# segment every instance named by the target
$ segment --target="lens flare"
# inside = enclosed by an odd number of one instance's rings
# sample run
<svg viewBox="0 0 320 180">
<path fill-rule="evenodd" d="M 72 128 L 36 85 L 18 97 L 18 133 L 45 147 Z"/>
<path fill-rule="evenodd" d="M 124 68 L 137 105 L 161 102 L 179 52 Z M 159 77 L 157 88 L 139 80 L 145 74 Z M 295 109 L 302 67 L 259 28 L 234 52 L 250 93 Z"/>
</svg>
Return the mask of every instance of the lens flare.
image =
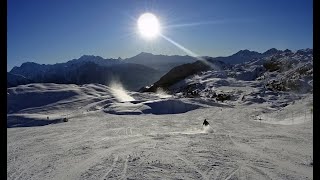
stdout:
<svg viewBox="0 0 320 180">
<path fill-rule="evenodd" d="M 186 48 L 180 44 L 174 41 L 168 37 L 162 34 L 160 34 L 160 36 L 177 47 L 189 55 L 201 61 L 207 65 L 214 69 L 218 69 L 220 68 L 215 65 L 209 62 L 204 58 L 200 56 L 192 51 Z"/>
</svg>

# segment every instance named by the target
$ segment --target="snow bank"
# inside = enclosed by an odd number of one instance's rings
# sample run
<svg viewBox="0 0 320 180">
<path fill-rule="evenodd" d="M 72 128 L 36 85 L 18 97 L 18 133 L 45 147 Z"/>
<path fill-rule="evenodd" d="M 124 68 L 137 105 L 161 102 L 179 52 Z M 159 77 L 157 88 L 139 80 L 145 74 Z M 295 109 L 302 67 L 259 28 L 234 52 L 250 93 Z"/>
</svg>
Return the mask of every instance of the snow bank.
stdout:
<svg viewBox="0 0 320 180">
<path fill-rule="evenodd" d="M 8 89 L 7 102 L 8 106 L 7 107 L 7 113 L 11 113 L 16 112 L 20 110 L 28 108 L 44 106 L 50 104 L 73 97 L 80 94 L 75 90 L 59 88 L 61 89 L 43 90 L 35 85 L 34 86 L 26 87 L 20 86 Z"/>
</svg>

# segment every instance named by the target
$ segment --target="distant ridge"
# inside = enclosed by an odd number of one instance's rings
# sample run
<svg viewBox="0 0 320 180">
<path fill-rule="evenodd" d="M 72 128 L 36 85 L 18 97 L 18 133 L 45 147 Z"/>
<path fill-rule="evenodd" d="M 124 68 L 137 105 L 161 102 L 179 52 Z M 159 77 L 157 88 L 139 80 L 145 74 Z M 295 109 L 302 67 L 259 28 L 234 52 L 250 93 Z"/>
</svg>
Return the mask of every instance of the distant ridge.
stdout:
<svg viewBox="0 0 320 180">
<path fill-rule="evenodd" d="M 89 55 L 84 55 L 76 59 L 70 60 L 64 63 L 48 64 L 40 64 L 33 62 L 25 62 L 20 67 L 14 66 L 10 72 L 11 74 L 18 75 L 18 77 L 14 78 L 10 75 L 7 80 L 8 87 L 35 82 L 41 83 L 45 82 L 52 83 L 72 83 L 76 84 L 93 83 L 99 83 L 107 85 L 113 78 L 119 79 L 129 90 L 136 90 L 146 85 L 153 83 L 168 72 L 175 67 L 186 64 L 196 62 L 198 59 L 194 57 L 174 55 L 170 56 L 166 55 L 155 55 L 151 53 L 141 52 L 134 57 L 123 59 L 105 59 L 99 56 Z M 229 56 L 223 57 L 205 57 L 208 61 L 213 63 L 218 62 L 222 62 L 224 66 L 238 64 L 248 62 L 252 60 L 283 53 L 292 54 L 293 52 L 287 49 L 283 51 L 272 48 L 262 53 L 248 50 L 241 50 Z M 312 49 L 307 48 L 299 50 L 295 53 L 302 55 L 313 53 Z"/>
</svg>

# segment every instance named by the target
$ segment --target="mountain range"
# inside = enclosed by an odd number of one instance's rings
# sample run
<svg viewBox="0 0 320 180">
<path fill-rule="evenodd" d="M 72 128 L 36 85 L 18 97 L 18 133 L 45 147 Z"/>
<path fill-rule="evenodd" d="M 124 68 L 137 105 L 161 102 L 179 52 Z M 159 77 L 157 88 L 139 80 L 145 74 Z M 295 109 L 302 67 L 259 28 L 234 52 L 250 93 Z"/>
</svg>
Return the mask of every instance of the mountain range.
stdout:
<svg viewBox="0 0 320 180">
<path fill-rule="evenodd" d="M 293 91 L 301 93 L 312 92 L 313 90 L 313 49 L 307 49 L 299 50 L 294 53 L 288 50 L 283 51 L 279 51 L 275 49 L 271 49 L 262 54 L 257 54 L 256 52 L 244 51 L 240 51 L 225 60 L 234 60 L 235 57 L 250 57 L 251 61 L 246 61 L 242 63 L 232 64 L 228 64 L 221 60 L 221 58 L 213 58 L 207 57 L 200 61 L 175 67 L 153 84 L 152 84 L 140 89 L 141 92 L 157 92 L 159 89 L 170 94 L 174 94 L 181 93 L 186 94 L 191 93 L 192 95 L 200 93 L 203 89 L 206 95 L 209 90 L 208 84 L 219 81 L 219 83 L 211 87 L 223 86 L 227 86 L 237 81 L 240 85 L 242 81 L 257 83 L 262 87 L 262 91 L 266 90 L 273 91 Z M 203 77 L 203 80 L 199 80 L 195 77 Z"/>
<path fill-rule="evenodd" d="M 38 83 L 50 83 L 73 84 L 77 84 L 98 83 L 106 85 L 113 81 L 120 81 L 128 90 L 137 90 L 143 87 L 151 84 L 158 80 L 172 69 L 183 64 L 194 63 L 200 58 L 188 56 L 180 56 L 176 55 L 172 56 L 162 55 L 154 55 L 150 53 L 143 52 L 131 58 L 123 59 L 105 59 L 99 56 L 88 55 L 84 55 L 77 59 L 70 60 L 64 63 L 50 64 L 40 64 L 32 62 L 25 62 L 19 67 L 15 67 L 8 73 L 7 86 L 10 87 L 33 82 Z M 263 53 L 246 50 L 242 50 L 230 56 L 222 57 L 202 57 L 212 64 L 218 65 L 220 67 L 224 67 L 262 58 L 283 53 L 292 54 L 294 53 L 288 49 L 283 51 L 273 48 Z M 303 50 L 298 50 L 296 54 L 304 55 L 313 51 L 312 49 L 307 49 Z"/>
</svg>

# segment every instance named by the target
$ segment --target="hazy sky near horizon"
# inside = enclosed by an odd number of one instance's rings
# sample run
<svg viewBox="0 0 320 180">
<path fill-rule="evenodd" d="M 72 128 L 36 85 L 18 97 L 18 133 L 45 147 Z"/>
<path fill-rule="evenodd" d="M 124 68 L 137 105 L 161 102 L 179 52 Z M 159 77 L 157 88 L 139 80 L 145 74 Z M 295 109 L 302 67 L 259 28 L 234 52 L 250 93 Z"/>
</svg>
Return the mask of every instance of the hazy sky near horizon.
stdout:
<svg viewBox="0 0 320 180">
<path fill-rule="evenodd" d="M 85 55 L 97 55 L 106 58 L 125 58 L 134 56 L 142 52 L 149 52 L 155 54 L 178 55 L 186 55 L 186 53 L 160 36 L 151 41 L 143 39 L 137 32 L 137 19 L 145 12 L 151 12 L 158 17 L 162 26 L 162 34 L 188 49 L 199 55 L 216 57 L 230 55 L 242 49 L 246 49 L 263 52 L 271 48 L 296 50 L 313 47 L 313 0 L 266 0 L 262 1 L 254 0 L 164 0 L 96 0 L 92 1 L 82 0 L 9 0 L 7 10 L 7 67 L 9 72 L 15 66 L 20 66 L 23 62 L 30 61 L 42 64 L 51 64 L 67 61 Z"/>
</svg>

